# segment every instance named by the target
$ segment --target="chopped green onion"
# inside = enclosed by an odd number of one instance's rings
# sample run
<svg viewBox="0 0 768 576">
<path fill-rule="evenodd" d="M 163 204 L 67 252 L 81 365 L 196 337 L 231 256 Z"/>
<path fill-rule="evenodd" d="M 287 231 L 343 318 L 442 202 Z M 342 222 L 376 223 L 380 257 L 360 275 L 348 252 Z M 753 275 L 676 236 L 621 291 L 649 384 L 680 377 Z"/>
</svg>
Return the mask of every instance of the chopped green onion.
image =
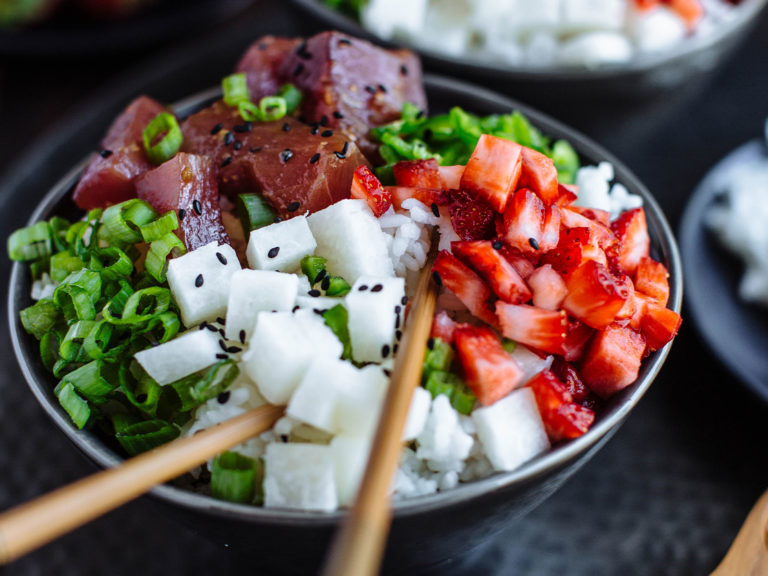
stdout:
<svg viewBox="0 0 768 576">
<path fill-rule="evenodd" d="M 85 263 L 81 257 L 73 254 L 69 249 L 50 256 L 50 276 L 53 281 L 58 283 L 63 281 L 69 274 L 85 267 Z"/>
<path fill-rule="evenodd" d="M 158 404 L 161 392 L 161 387 L 150 377 L 140 369 L 136 369 L 136 375 L 132 372 L 131 367 L 137 364 L 131 360 L 121 362 L 118 372 L 118 376 L 121 389 L 130 403 L 144 413 L 152 417 L 156 416 Z"/>
<path fill-rule="evenodd" d="M 176 212 L 171 210 L 158 218 L 141 226 L 140 233 L 144 242 L 149 243 L 158 240 L 162 238 L 179 227 L 179 220 Z"/>
<path fill-rule="evenodd" d="M 99 360 L 94 360 L 86 364 L 69 373 L 62 378 L 62 381 L 70 383 L 76 388 L 78 392 L 88 399 L 95 402 L 103 401 L 105 396 L 111 392 L 117 387 L 119 380 L 116 366 Z"/>
<path fill-rule="evenodd" d="M 294 113 L 300 106 L 303 98 L 302 92 L 292 84 L 289 83 L 282 86 L 278 91 L 276 95 L 279 97 L 283 98 L 286 104 L 286 112 L 290 115 Z"/>
<path fill-rule="evenodd" d="M 255 122 L 260 120 L 260 111 L 258 106 L 252 102 L 248 101 L 242 101 L 237 104 L 239 114 L 242 119 L 248 122 Z"/>
<path fill-rule="evenodd" d="M 145 260 L 145 268 L 148 274 L 159 282 L 164 282 L 166 277 L 168 257 L 173 255 L 173 257 L 186 253 L 186 247 L 174 232 L 167 232 L 164 236 L 151 242 L 150 247 Z"/>
<path fill-rule="evenodd" d="M 115 247 L 99 248 L 92 257 L 90 268 L 94 270 L 98 269 L 102 277 L 102 281 L 111 282 L 116 280 L 128 278 L 134 270 L 133 262 L 129 256 L 123 251 Z"/>
<path fill-rule="evenodd" d="M 284 98 L 276 96 L 266 96 L 261 99 L 259 103 L 259 109 L 260 119 L 265 122 L 269 122 L 278 120 L 284 117 L 287 112 L 287 106 L 286 101 Z"/>
<path fill-rule="evenodd" d="M 122 247 L 142 241 L 140 227 L 154 220 L 158 215 L 148 203 L 138 199 L 132 199 L 122 203 L 111 206 L 104 211 L 99 236 L 103 241 L 110 245 Z"/>
<path fill-rule="evenodd" d="M 343 348 L 342 359 L 350 359 L 352 356 L 351 340 L 348 328 L 348 314 L 346 309 L 342 304 L 338 304 L 322 313 L 325 323 L 342 343 Z"/>
<path fill-rule="evenodd" d="M 153 164 L 158 165 L 172 158 L 179 150 L 183 141 L 183 136 L 176 118 L 171 114 L 167 112 L 161 112 L 152 119 L 143 131 L 143 138 L 144 148 L 148 158 Z"/>
<path fill-rule="evenodd" d="M 342 277 L 333 275 L 328 277 L 329 279 L 329 285 L 325 292 L 327 296 L 336 297 L 345 296 L 351 289 L 351 287 Z"/>
<path fill-rule="evenodd" d="M 179 430 L 174 426 L 162 420 L 147 420 L 123 427 L 115 436 L 125 451 L 132 456 L 153 449 L 174 439 L 179 436 Z"/>
<path fill-rule="evenodd" d="M 95 323 L 90 329 L 82 343 L 82 349 L 91 359 L 100 359 L 106 357 L 114 329 L 114 325 L 102 320 Z M 111 350 L 112 353 L 110 357 L 115 355 L 116 350 Z"/>
<path fill-rule="evenodd" d="M 53 300 L 62 311 L 67 321 L 82 320 L 93 320 L 96 315 L 95 303 L 101 296 L 101 278 L 99 274 L 86 268 L 72 273 L 54 290 Z"/>
<path fill-rule="evenodd" d="M 74 424 L 80 429 L 84 427 L 90 418 L 91 412 L 88 402 L 79 396 L 71 383 L 62 383 L 54 392 L 57 397 L 60 404 L 70 417 Z"/>
<path fill-rule="evenodd" d="M 422 379 L 426 382 L 432 372 L 449 372 L 452 363 L 454 354 L 450 344 L 439 338 L 434 338 L 432 347 L 428 349 L 425 356 Z"/>
<path fill-rule="evenodd" d="M 150 319 L 144 329 L 139 333 L 148 335 L 151 341 L 161 344 L 171 340 L 179 331 L 181 327 L 181 323 L 177 314 L 171 311 L 167 311 L 156 316 Z"/>
<path fill-rule="evenodd" d="M 59 335 L 56 331 L 52 330 L 45 333 L 40 340 L 40 353 L 42 362 L 46 369 L 52 371 L 54 366 L 59 359 L 59 353 L 60 339 Z"/>
<path fill-rule="evenodd" d="M 448 396 L 453 407 L 461 414 L 469 414 L 474 407 L 476 399 L 474 395 L 467 387 L 460 377 L 450 372 L 433 370 L 429 375 L 426 381 L 425 387 L 431 394 L 434 399 L 441 394 Z"/>
<path fill-rule="evenodd" d="M 52 252 L 52 245 L 53 241 L 51 228 L 48 222 L 42 221 L 31 226 L 14 231 L 9 237 L 7 243 L 7 247 L 10 259 L 16 261 L 30 261 L 45 257 L 50 256 Z"/>
<path fill-rule="evenodd" d="M 274 223 L 276 214 L 267 201 L 259 194 L 249 193 L 251 194 L 239 194 L 236 200 L 236 208 L 238 216 L 242 225 L 246 240 L 248 240 L 251 231 Z"/>
<path fill-rule="evenodd" d="M 59 354 L 61 358 L 70 362 L 84 362 L 88 360 L 89 356 L 83 349 L 83 343 L 92 330 L 99 322 L 91 320 L 79 320 L 70 326 L 59 348 Z"/>
<path fill-rule="evenodd" d="M 181 410 L 186 411 L 198 406 L 217 396 L 228 388 L 239 374 L 239 368 L 234 360 L 221 360 L 213 365 L 202 375 L 196 374 L 186 377 L 171 384 L 178 394 L 182 404 Z"/>
<path fill-rule="evenodd" d="M 252 459 L 234 452 L 225 452 L 214 458 L 211 473 L 211 495 L 216 498 L 234 502 L 247 503 L 253 502 L 256 489 L 257 478 L 263 476 L 260 461 Z"/>
<path fill-rule="evenodd" d="M 60 312 L 59 309 L 51 298 L 44 298 L 32 305 L 20 311 L 20 319 L 25 331 L 32 335 L 39 340 L 46 334 L 52 330 L 58 321 Z"/>
<path fill-rule="evenodd" d="M 129 296 L 119 317 L 113 314 L 110 304 L 106 305 L 102 311 L 105 320 L 113 324 L 122 325 L 131 325 L 142 324 L 167 311 L 171 303 L 171 297 L 169 289 L 156 286 L 142 289 L 135 292 Z"/>
<path fill-rule="evenodd" d="M 307 276 L 311 285 L 314 285 L 317 281 L 318 275 L 326 269 L 327 258 L 319 256 L 308 255 L 303 257 L 300 263 L 302 273 Z"/>
<path fill-rule="evenodd" d="M 465 386 L 460 387 L 456 387 L 451 396 L 451 403 L 455 410 L 461 414 L 468 415 L 471 413 L 474 408 L 476 401 L 476 396 Z"/>
<path fill-rule="evenodd" d="M 516 342 L 510 339 L 506 338 L 502 338 L 502 346 L 506 352 L 510 354 L 514 352 L 517 346 Z"/>
<path fill-rule="evenodd" d="M 552 147 L 552 158 L 558 173 L 560 182 L 564 184 L 573 184 L 575 181 L 576 174 L 580 166 L 578 155 L 569 143 L 564 140 L 557 140 Z"/>
<path fill-rule="evenodd" d="M 250 93 L 248 88 L 246 74 L 244 73 L 237 73 L 228 76 L 222 79 L 223 102 L 230 107 L 234 107 L 241 102 L 250 100 Z"/>
</svg>

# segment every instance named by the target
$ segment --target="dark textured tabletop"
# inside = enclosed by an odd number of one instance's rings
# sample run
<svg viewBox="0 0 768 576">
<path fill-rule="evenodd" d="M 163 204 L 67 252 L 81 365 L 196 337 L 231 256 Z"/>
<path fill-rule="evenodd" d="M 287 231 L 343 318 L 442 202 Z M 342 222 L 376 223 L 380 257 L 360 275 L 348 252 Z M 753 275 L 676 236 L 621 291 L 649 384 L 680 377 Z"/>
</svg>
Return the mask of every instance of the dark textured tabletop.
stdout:
<svg viewBox="0 0 768 576">
<path fill-rule="evenodd" d="M 551 498 L 524 517 L 510 522 L 503 535 L 457 563 L 450 572 L 460 575 L 690 575 L 710 573 L 722 557 L 751 506 L 768 485 L 768 460 L 758 451 L 765 437 L 766 405 L 719 365 L 713 354 L 698 339 L 693 322 L 688 317 L 664 368 L 644 399 L 610 442 Z M 96 143 L 100 135 L 80 129 L 98 117 L 107 118 L 142 90 L 168 102 L 215 83 L 233 64 L 251 39 L 265 33 L 297 33 L 311 28 L 284 0 L 258 3 L 241 19 L 216 25 L 184 44 L 136 49 L 126 53 L 90 53 L 75 57 L 0 55 L 0 174 L 2 238 L 25 221 L 43 192 L 81 156 L 83 138 Z M 597 140 L 624 161 L 656 196 L 674 228 L 678 224 L 689 194 L 711 165 L 736 146 L 760 134 L 768 109 L 768 12 L 734 58 L 698 92 L 670 97 L 663 105 L 634 109 L 603 103 L 585 112 L 561 103 L 546 110 Z M 100 574 L 163 576 L 212 573 L 262 573 L 254 565 L 169 519 L 155 502 L 144 499 L 128 505 L 1 570 L 4 576 Z M 4 509 L 95 471 L 47 418 L 21 378 L 4 326 L 0 331 L 0 509 Z M 57 159 L 44 167 L 23 162 L 37 154 L 48 154 L 55 147 Z M 2 299 L 4 304 L 9 265 L 2 259 Z M 195 50 L 202 64 L 190 67 L 187 54 Z M 80 139 L 68 146 L 68 129 Z M 505 86 L 489 84 L 490 88 L 504 92 Z"/>
</svg>

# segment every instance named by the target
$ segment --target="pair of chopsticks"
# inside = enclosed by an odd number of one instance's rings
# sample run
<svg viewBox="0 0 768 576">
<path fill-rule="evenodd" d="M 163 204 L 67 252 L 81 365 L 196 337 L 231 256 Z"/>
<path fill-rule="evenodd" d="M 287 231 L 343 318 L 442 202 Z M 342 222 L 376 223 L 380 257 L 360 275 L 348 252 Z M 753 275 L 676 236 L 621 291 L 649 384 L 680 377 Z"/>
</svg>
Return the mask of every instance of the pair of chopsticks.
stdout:
<svg viewBox="0 0 768 576">
<path fill-rule="evenodd" d="M 166 482 L 198 466 L 224 451 L 270 428 L 284 413 L 284 407 L 266 405 L 190 437 L 179 440 L 128 460 L 120 466 L 103 471 L 0 514 L 0 565 L 8 563 L 149 491 L 153 486 Z M 363 576 L 376 574 L 380 564 L 391 519 L 389 496 L 391 481 L 400 457 L 402 432 L 406 421 L 413 391 L 419 382 L 437 296 L 436 286 L 431 281 L 431 266 L 436 252 L 433 248 L 421 276 L 395 367 L 357 499 L 333 545 L 324 572 L 326 576 Z"/>
</svg>

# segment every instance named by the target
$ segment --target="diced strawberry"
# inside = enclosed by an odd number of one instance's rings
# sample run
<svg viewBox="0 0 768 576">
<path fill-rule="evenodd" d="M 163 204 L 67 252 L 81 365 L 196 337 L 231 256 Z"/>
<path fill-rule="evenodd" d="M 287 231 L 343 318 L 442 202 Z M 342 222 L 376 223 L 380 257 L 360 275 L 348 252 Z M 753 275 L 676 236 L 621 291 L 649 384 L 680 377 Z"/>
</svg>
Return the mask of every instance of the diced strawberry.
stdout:
<svg viewBox="0 0 768 576">
<path fill-rule="evenodd" d="M 528 385 L 533 392 L 548 436 L 553 443 L 561 440 L 575 438 L 584 434 L 594 421 L 594 412 L 573 402 L 573 398 L 568 389 L 550 370 L 544 370 L 533 378 Z"/>
<path fill-rule="evenodd" d="M 640 259 L 636 270 L 634 282 L 636 290 L 652 298 L 661 306 L 666 306 L 669 296 L 669 274 L 665 266 L 649 257 L 644 257 Z"/>
<path fill-rule="evenodd" d="M 496 213 L 485 203 L 472 197 L 466 192 L 459 190 L 451 190 L 452 202 L 450 209 L 450 216 L 453 228 L 462 240 L 480 240 L 493 238 L 496 234 Z"/>
<path fill-rule="evenodd" d="M 646 345 L 645 337 L 630 328 L 614 324 L 609 326 L 603 331 L 596 333 L 582 359 L 580 369 L 582 379 L 586 385 L 600 397 L 606 398 L 634 382 L 637 378 Z"/>
<path fill-rule="evenodd" d="M 625 285 L 627 289 L 627 298 L 624 303 L 624 304 L 617 314 L 615 318 L 616 321 L 630 319 L 635 315 L 637 306 L 637 300 L 635 297 L 635 289 L 631 280 L 626 275 L 622 275 L 625 280 Z"/>
<path fill-rule="evenodd" d="M 693 30 L 698 22 L 702 17 L 704 13 L 704 9 L 700 1 L 701 0 L 668 0 L 667 2 L 671 10 L 675 12 L 687 23 L 689 30 Z"/>
<path fill-rule="evenodd" d="M 522 303 L 531 299 L 531 292 L 525 282 L 515 268 L 494 247 L 492 241 L 461 241 L 451 243 L 451 252 L 464 263 L 472 268 L 486 281 L 497 296 L 503 300 L 515 304 Z"/>
<path fill-rule="evenodd" d="M 451 204 L 452 198 L 448 192 L 440 189 L 422 188 L 417 188 L 397 186 L 388 186 L 384 189 L 391 194 L 393 205 L 398 209 L 402 209 L 402 203 L 408 199 L 414 198 L 429 207 L 433 204 L 440 206 Z"/>
<path fill-rule="evenodd" d="M 438 169 L 441 180 L 441 187 L 445 189 L 460 189 L 461 178 L 464 172 L 465 166 L 461 165 L 456 165 L 454 166 L 439 166 Z"/>
<path fill-rule="evenodd" d="M 606 227 L 610 227 L 611 217 L 610 212 L 592 207 L 570 206 L 569 209 L 591 220 L 599 223 Z"/>
<path fill-rule="evenodd" d="M 633 0 L 633 2 L 637 8 L 639 10 L 643 11 L 647 11 L 651 9 L 656 7 L 662 0 Z"/>
<path fill-rule="evenodd" d="M 600 247 L 604 249 L 612 244 L 616 242 L 616 237 L 610 228 L 575 211 L 571 208 L 563 208 L 561 211 L 561 222 L 564 227 L 569 228 L 578 228 L 585 227 L 590 228 L 591 238 L 595 239 Z"/>
<path fill-rule="evenodd" d="M 448 344 L 452 344 L 454 339 L 454 333 L 457 323 L 442 309 L 433 319 L 431 334 L 431 338 L 439 338 Z"/>
<path fill-rule="evenodd" d="M 447 251 L 443 250 L 437 256 L 433 266 L 433 270 L 440 284 L 457 296 L 473 315 L 494 326 L 498 324 L 494 311 L 493 303 L 494 297 L 492 292 L 485 282 L 472 270 Z"/>
<path fill-rule="evenodd" d="M 536 397 L 537 405 L 542 416 L 546 413 L 554 412 L 564 403 L 573 402 L 573 397 L 568 388 L 552 371 L 545 369 L 534 376 L 527 384 L 531 389 Z"/>
<path fill-rule="evenodd" d="M 510 200 L 504 213 L 504 241 L 525 255 L 542 254 L 556 247 L 559 239 L 560 219 L 560 209 L 555 205 L 546 207 L 541 199 L 533 192 L 527 189 L 518 189 Z"/>
<path fill-rule="evenodd" d="M 557 354 L 562 353 L 566 337 L 567 319 L 565 312 L 561 310 L 551 311 L 524 304 L 520 305 L 509 304 L 501 301 L 496 301 L 496 313 L 502 334 L 507 338 L 542 351 Z"/>
<path fill-rule="evenodd" d="M 430 158 L 430 159 L 402 161 L 396 163 L 393 167 L 393 172 L 395 180 L 398 186 L 417 188 L 426 188 L 439 189 L 443 188 L 442 180 L 438 171 L 439 165 L 436 159 Z"/>
<path fill-rule="evenodd" d="M 682 322 L 682 318 L 678 314 L 671 310 L 659 305 L 654 302 L 647 302 L 640 324 L 640 331 L 645 336 L 648 347 L 653 350 L 659 349 L 671 341 L 678 332 Z"/>
<path fill-rule="evenodd" d="M 578 198 L 578 190 L 577 186 L 573 185 L 558 184 L 558 196 L 556 200 L 556 204 L 561 207 L 571 206 Z"/>
<path fill-rule="evenodd" d="M 556 247 L 543 256 L 542 262 L 549 264 L 558 272 L 566 276 L 581 265 L 584 258 L 583 253 L 585 247 L 589 245 L 591 237 L 589 228 L 582 227 L 580 228 L 562 228 L 560 232 L 559 240 Z"/>
<path fill-rule="evenodd" d="M 497 212 L 503 212 L 511 193 L 515 190 L 521 173 L 522 159 L 522 146 L 514 142 L 496 137 L 483 134 L 479 139 L 462 175 L 460 188 L 470 193 L 473 197 L 484 200 L 487 204 Z"/>
<path fill-rule="evenodd" d="M 567 294 L 567 288 L 565 282 L 560 274 L 549 264 L 545 264 L 536 269 L 528 278 L 528 284 L 533 294 L 533 305 L 548 310 L 556 310 L 560 308 L 563 300 Z"/>
<path fill-rule="evenodd" d="M 495 333 L 487 327 L 459 324 L 454 331 L 454 340 L 458 359 L 466 382 L 481 404 L 488 406 L 509 394 L 513 390 L 521 384 L 523 372 L 511 355 L 505 351 Z"/>
<path fill-rule="evenodd" d="M 625 212 L 621 215 L 611 224 L 611 228 L 619 242 L 618 253 L 618 260 L 623 271 L 631 276 L 633 275 L 641 258 L 649 256 L 650 244 L 644 209 L 640 207 Z"/>
<path fill-rule="evenodd" d="M 570 362 L 577 361 L 581 358 L 586 347 L 587 343 L 596 330 L 580 321 L 573 321 L 568 323 L 565 342 L 563 346 L 563 351 L 562 355 L 565 360 Z"/>
<path fill-rule="evenodd" d="M 516 249 L 504 244 L 500 250 L 501 254 L 510 262 L 524 280 L 526 280 L 535 269 L 535 264 L 528 258 Z"/>
<path fill-rule="evenodd" d="M 531 189 L 543 200 L 545 204 L 552 204 L 558 199 L 559 193 L 557 174 L 553 160 L 545 155 L 530 148 L 522 147 L 522 168 L 520 177 L 517 186 Z"/>
<path fill-rule="evenodd" d="M 604 266 L 592 260 L 587 260 L 566 279 L 568 294 L 563 303 L 563 308 L 570 314 L 593 328 L 602 329 L 612 322 L 628 297 L 627 279 L 617 278 Z"/>
<path fill-rule="evenodd" d="M 592 409 L 574 402 L 561 405 L 558 409 L 556 413 L 549 418 L 549 423 L 545 422 L 545 426 L 550 439 L 553 443 L 562 440 L 577 438 L 587 432 L 592 425 L 595 419 L 595 413 Z"/>
<path fill-rule="evenodd" d="M 551 370 L 566 386 L 572 397 L 572 401 L 581 404 L 587 400 L 591 393 L 582 380 L 574 366 L 560 357 L 555 357 Z"/>
<path fill-rule="evenodd" d="M 351 187 L 351 198 L 365 199 L 369 206 L 376 217 L 380 217 L 383 213 L 387 211 L 392 204 L 392 198 L 391 193 L 383 188 L 379 180 L 367 166 L 361 164 L 354 172 L 353 181 Z"/>
</svg>

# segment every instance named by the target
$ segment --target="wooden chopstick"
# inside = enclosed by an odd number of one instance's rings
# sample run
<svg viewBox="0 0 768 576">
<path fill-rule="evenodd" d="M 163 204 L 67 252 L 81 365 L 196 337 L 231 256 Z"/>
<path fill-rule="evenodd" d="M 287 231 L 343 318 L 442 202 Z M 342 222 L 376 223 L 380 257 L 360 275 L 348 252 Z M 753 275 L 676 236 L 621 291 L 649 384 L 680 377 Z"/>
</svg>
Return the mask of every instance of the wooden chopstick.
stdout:
<svg viewBox="0 0 768 576">
<path fill-rule="evenodd" d="M 120 466 L 105 470 L 0 514 L 0 565 L 5 564 L 96 518 L 143 494 L 156 485 L 177 477 L 229 449 L 270 428 L 284 414 L 284 407 L 265 405 L 187 438 L 180 439 L 130 459 Z"/>
<path fill-rule="evenodd" d="M 378 572 L 385 546 L 391 518 L 389 497 L 393 476 L 402 452 L 402 436 L 411 403 L 413 392 L 420 380 L 437 297 L 437 287 L 432 280 L 432 264 L 436 255 L 437 233 L 432 238 L 433 248 L 422 272 L 409 315 L 407 328 L 400 344 L 400 353 L 397 358 L 366 468 L 355 503 L 334 541 L 323 571 L 323 576 L 372 576 Z"/>
</svg>

